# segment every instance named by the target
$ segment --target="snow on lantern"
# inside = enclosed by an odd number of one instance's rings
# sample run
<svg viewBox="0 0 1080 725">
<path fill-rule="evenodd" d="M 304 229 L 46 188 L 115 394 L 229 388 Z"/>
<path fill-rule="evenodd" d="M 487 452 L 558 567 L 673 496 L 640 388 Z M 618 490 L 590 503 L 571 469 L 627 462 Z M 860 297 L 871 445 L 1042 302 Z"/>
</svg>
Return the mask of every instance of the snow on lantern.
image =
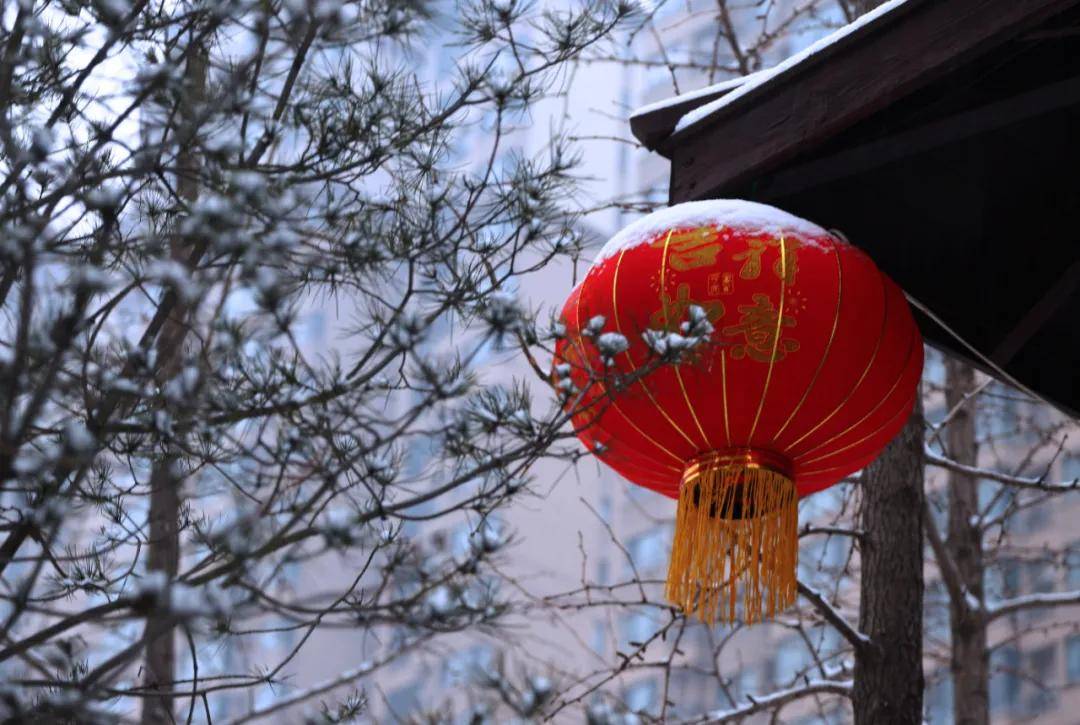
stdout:
<svg viewBox="0 0 1080 725">
<path fill-rule="evenodd" d="M 683 203 L 637 220 L 607 243 L 562 310 L 565 333 L 557 342 L 554 378 L 580 439 L 607 464 L 632 482 L 679 500 L 666 592 L 670 601 L 705 621 L 735 621 L 741 589 L 742 619 L 749 624 L 791 606 L 796 596 L 797 500 L 831 485 L 868 464 L 903 426 L 913 407 L 923 360 L 922 340 L 901 290 L 861 251 L 814 224 L 766 205 L 732 200 Z"/>
</svg>

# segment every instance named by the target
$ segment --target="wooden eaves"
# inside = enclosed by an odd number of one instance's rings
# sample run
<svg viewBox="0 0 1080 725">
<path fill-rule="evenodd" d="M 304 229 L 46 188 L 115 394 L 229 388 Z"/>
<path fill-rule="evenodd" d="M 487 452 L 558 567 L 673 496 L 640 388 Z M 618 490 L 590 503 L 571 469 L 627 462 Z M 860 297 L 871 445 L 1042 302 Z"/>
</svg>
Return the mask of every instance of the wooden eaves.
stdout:
<svg viewBox="0 0 1080 725">
<path fill-rule="evenodd" d="M 926 340 L 993 373 L 997 368 L 1074 417 L 1080 409 L 1080 67 L 1080 0 L 908 0 L 895 2 L 773 73 L 656 107 L 631 118 L 632 131 L 645 146 L 671 158 L 670 202 L 723 197 L 769 202 L 841 232 L 872 255 L 881 267 L 952 331 L 918 313 Z"/>
</svg>

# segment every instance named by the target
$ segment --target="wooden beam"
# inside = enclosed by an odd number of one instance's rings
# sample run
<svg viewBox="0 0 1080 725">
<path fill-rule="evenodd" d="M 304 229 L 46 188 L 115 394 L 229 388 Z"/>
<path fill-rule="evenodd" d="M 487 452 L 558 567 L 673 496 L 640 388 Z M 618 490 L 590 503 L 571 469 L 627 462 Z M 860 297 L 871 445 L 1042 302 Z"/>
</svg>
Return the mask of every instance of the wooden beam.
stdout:
<svg viewBox="0 0 1080 725">
<path fill-rule="evenodd" d="M 632 134 L 648 149 L 666 155 L 661 147 L 671 134 L 682 116 L 696 108 L 717 99 L 739 87 L 743 79 L 737 79 L 732 81 L 717 84 L 713 91 L 693 93 L 690 98 L 669 104 L 648 112 L 630 116 L 629 122 Z"/>
<path fill-rule="evenodd" d="M 778 198 L 797 193 L 809 188 L 861 173 L 921 153 L 1059 109 L 1080 105 L 1080 76 L 1055 83 L 945 118 L 896 134 L 805 163 L 787 167 L 761 180 L 760 193 L 762 200 Z"/>
<path fill-rule="evenodd" d="M 1058 279 L 1002 340 L 991 354 L 991 359 L 1000 366 L 1006 366 L 1022 348 L 1061 307 L 1074 293 L 1080 283 L 1080 259 L 1077 259 Z"/>
<path fill-rule="evenodd" d="M 672 162 L 670 197 L 672 203 L 715 196 L 820 144 L 982 52 L 1013 37 L 1021 35 L 1060 12 L 1079 4 L 1080 0 L 949 0 L 945 2 L 910 1 L 867 27 L 866 32 L 855 33 L 829 52 L 819 53 L 759 87 L 669 140 Z"/>
</svg>

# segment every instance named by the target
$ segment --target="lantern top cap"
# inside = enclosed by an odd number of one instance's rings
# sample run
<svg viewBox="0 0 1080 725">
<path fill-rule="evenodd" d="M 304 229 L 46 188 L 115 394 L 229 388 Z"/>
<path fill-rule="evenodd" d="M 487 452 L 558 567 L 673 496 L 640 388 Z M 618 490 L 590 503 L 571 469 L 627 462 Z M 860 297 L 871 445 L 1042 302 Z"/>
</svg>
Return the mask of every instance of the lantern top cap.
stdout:
<svg viewBox="0 0 1080 725">
<path fill-rule="evenodd" d="M 812 238 L 831 237 L 830 233 L 816 224 L 766 204 L 735 199 L 718 199 L 682 203 L 655 211 L 633 222 L 610 239 L 599 252 L 594 261 L 594 266 L 622 251 L 648 242 L 664 231 L 684 227 L 712 225 L 737 227 L 743 229 L 749 228 L 776 235 L 787 234 L 798 235 L 801 240 L 812 243 Z"/>
</svg>

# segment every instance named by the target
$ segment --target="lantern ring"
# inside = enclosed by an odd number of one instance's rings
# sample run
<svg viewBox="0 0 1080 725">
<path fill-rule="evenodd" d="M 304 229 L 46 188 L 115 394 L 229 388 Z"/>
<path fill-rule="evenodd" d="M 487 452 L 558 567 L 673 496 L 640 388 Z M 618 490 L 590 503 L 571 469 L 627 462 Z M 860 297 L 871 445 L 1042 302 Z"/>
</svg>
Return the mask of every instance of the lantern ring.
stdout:
<svg viewBox="0 0 1080 725">
<path fill-rule="evenodd" d="M 682 475 L 682 485 L 705 469 L 739 467 L 747 469 L 767 469 L 789 479 L 793 479 L 793 464 L 785 456 L 762 449 L 742 448 L 726 448 L 711 451 L 698 455 L 688 461 Z"/>
</svg>

